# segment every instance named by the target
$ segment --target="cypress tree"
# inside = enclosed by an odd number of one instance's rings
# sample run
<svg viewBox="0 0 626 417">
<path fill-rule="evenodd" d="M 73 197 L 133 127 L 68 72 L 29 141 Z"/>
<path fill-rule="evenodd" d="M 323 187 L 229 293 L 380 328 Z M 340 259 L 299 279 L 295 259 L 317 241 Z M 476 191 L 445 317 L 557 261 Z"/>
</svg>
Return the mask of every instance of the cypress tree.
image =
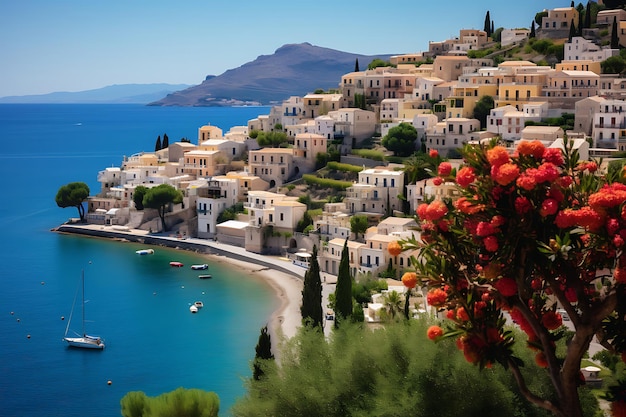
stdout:
<svg viewBox="0 0 626 417">
<path fill-rule="evenodd" d="M 346 239 L 343 248 L 340 261 L 335 294 L 335 328 L 339 327 L 341 321 L 347 320 L 351 317 L 353 308 L 352 303 L 352 278 L 350 274 L 349 263 L 349 256 L 347 242 L 349 241 Z"/>
<path fill-rule="evenodd" d="M 356 57 L 354 72 L 360 72 L 358 57 L 357 59 Z"/>
<path fill-rule="evenodd" d="M 492 19 L 491 23 L 490 32 L 490 36 L 493 36 L 494 32 L 495 34 L 495 29 L 494 22 Z"/>
<path fill-rule="evenodd" d="M 491 24 L 490 13 L 488 10 L 486 13 L 484 24 L 484 30 L 487 34 L 487 37 L 491 36 Z"/>
<path fill-rule="evenodd" d="M 156 152 L 162 149 L 161 140 L 160 134 L 156 140 L 155 147 L 155 152 Z"/>
<path fill-rule="evenodd" d="M 301 313 L 303 325 L 309 325 L 313 327 L 321 327 L 323 318 L 322 303 L 322 288 L 319 265 L 317 257 L 317 247 L 314 245 L 309 268 L 305 274 L 302 295 Z"/>
<path fill-rule="evenodd" d="M 164 134 L 163 138 L 162 149 L 165 149 L 169 147 L 169 139 L 167 135 L 168 134 Z"/>
<path fill-rule="evenodd" d="M 530 35 L 529 33 L 529 38 L 531 39 L 536 37 L 536 34 L 535 23 L 533 19 L 531 26 Z"/>
<path fill-rule="evenodd" d="M 590 28 L 591 26 L 591 3 L 592 2 L 588 1 L 586 8 L 585 14 L 584 25 L 585 28 Z"/>
<path fill-rule="evenodd" d="M 574 8 L 575 6 L 575 2 L 572 0 L 571 3 L 570 7 Z"/>
<path fill-rule="evenodd" d="M 570 28 L 569 32 L 568 41 L 571 42 L 573 37 L 576 36 L 576 30 L 574 24 L 574 20 L 572 19 L 570 24 Z"/>
<path fill-rule="evenodd" d="M 577 30 L 577 36 L 582 36 L 583 24 L 583 14 L 579 12 L 579 16 Z"/>
<path fill-rule="evenodd" d="M 274 356 L 271 352 L 271 340 L 270 336 L 268 332 L 267 326 L 264 326 L 261 331 L 255 350 L 256 351 L 255 358 L 253 364 L 253 380 L 259 380 L 264 374 L 261 364 L 263 360 L 273 360 Z"/>
<path fill-rule="evenodd" d="M 618 49 L 619 47 L 619 43 L 618 32 L 616 16 L 614 16 L 613 20 L 611 36 L 611 41 L 610 45 L 611 49 Z"/>
</svg>

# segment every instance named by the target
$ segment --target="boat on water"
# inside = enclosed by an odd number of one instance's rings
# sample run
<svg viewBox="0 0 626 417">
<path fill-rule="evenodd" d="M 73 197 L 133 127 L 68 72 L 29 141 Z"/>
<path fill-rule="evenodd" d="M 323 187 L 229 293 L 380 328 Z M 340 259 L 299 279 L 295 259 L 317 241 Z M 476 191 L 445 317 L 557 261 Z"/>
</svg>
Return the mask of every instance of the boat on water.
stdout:
<svg viewBox="0 0 626 417">
<path fill-rule="evenodd" d="M 201 301 L 197 301 L 193 303 L 195 304 L 194 305 L 199 309 L 203 307 L 203 302 Z"/>
<path fill-rule="evenodd" d="M 81 274 L 81 283 L 75 294 L 74 300 L 63 340 L 71 347 L 90 349 L 104 349 L 105 345 L 101 337 L 97 336 L 88 335 L 85 330 L 85 303 L 84 294 L 85 294 L 84 287 L 85 289 L 84 269 Z M 82 318 L 82 336 L 76 332 L 76 337 L 70 337 L 68 336 L 77 299 L 79 290 L 80 290 L 81 294 Z"/>
<path fill-rule="evenodd" d="M 208 264 L 194 264 L 196 265 L 191 265 L 191 269 L 194 270 L 204 270 L 208 269 Z"/>
<path fill-rule="evenodd" d="M 145 255 L 154 254 L 154 250 L 152 249 L 141 249 L 136 251 L 136 254 L 141 255 Z"/>
<path fill-rule="evenodd" d="M 197 276 L 199 277 L 197 278 L 202 279 L 211 279 L 212 277 L 212 275 L 210 274 L 202 274 Z"/>
<path fill-rule="evenodd" d="M 197 313 L 199 309 L 201 309 L 203 306 L 203 302 L 201 301 L 195 301 L 189 308 L 190 312 L 193 314 Z"/>
<path fill-rule="evenodd" d="M 175 267 L 182 267 L 184 266 L 183 263 L 176 261 L 172 261 L 171 263 L 170 261 L 170 266 Z"/>
</svg>

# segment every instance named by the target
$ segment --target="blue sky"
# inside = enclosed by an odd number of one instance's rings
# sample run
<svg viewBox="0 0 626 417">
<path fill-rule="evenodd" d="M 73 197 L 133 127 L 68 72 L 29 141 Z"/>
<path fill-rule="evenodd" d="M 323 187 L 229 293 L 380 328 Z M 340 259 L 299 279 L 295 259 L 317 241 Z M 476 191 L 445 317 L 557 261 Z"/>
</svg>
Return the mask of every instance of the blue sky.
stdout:
<svg viewBox="0 0 626 417">
<path fill-rule="evenodd" d="M 0 0 L 0 96 L 40 94 L 61 91 L 82 91 L 116 84 L 145 83 L 200 84 L 208 74 L 217 75 L 253 60 L 260 55 L 269 55 L 284 44 L 308 42 L 317 46 L 366 55 L 411 53 L 427 50 L 429 41 L 440 41 L 457 36 L 460 29 L 483 29 L 485 15 L 488 10 L 496 28 L 529 27 L 536 13 L 544 9 L 569 6 L 571 2 L 566 0 L 477 1 L 367 0 L 319 0 L 315 1 L 281 0 L 178 0 Z"/>
</svg>

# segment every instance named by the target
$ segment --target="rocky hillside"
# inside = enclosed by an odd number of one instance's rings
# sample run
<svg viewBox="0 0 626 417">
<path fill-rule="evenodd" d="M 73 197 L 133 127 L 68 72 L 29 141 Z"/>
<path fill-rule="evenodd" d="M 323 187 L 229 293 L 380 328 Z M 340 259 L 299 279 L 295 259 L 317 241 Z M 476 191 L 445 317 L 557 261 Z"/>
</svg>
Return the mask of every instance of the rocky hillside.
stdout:
<svg viewBox="0 0 626 417">
<path fill-rule="evenodd" d="M 202 84 L 169 94 L 165 97 L 150 104 L 157 106 L 229 106 L 243 104 L 261 104 L 265 105 L 283 101 L 291 96 L 301 96 L 319 89 L 325 90 L 338 88 L 341 76 L 354 70 L 357 58 L 361 69 L 365 69 L 374 58 L 388 60 L 391 55 L 383 55 L 371 56 L 354 54 L 316 46 L 307 43 L 283 45 L 271 55 L 263 55 L 237 68 L 229 70 L 218 76 L 208 76 Z"/>
</svg>

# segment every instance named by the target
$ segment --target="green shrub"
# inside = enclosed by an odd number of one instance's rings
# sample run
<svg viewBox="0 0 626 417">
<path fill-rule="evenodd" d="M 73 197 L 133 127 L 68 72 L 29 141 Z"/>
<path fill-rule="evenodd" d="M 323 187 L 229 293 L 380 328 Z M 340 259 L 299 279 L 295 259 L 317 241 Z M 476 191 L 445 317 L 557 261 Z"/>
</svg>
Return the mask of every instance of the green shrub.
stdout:
<svg viewBox="0 0 626 417">
<path fill-rule="evenodd" d="M 370 149 L 353 149 L 352 154 L 368 159 L 370 159 L 378 161 L 383 161 L 385 160 L 385 156 L 383 152 L 381 151 L 374 150 Z"/>
<path fill-rule="evenodd" d="M 353 172 L 357 173 L 363 170 L 363 167 L 354 165 L 336 162 L 329 162 L 326 166 L 328 169 L 340 171 L 345 172 Z"/>
<path fill-rule="evenodd" d="M 314 175 L 310 174 L 304 174 L 303 179 L 307 185 L 313 185 L 317 186 L 321 188 L 331 188 L 336 189 L 343 190 L 353 185 L 353 183 L 348 181 L 342 181 L 325 178 L 320 178 Z"/>
</svg>

